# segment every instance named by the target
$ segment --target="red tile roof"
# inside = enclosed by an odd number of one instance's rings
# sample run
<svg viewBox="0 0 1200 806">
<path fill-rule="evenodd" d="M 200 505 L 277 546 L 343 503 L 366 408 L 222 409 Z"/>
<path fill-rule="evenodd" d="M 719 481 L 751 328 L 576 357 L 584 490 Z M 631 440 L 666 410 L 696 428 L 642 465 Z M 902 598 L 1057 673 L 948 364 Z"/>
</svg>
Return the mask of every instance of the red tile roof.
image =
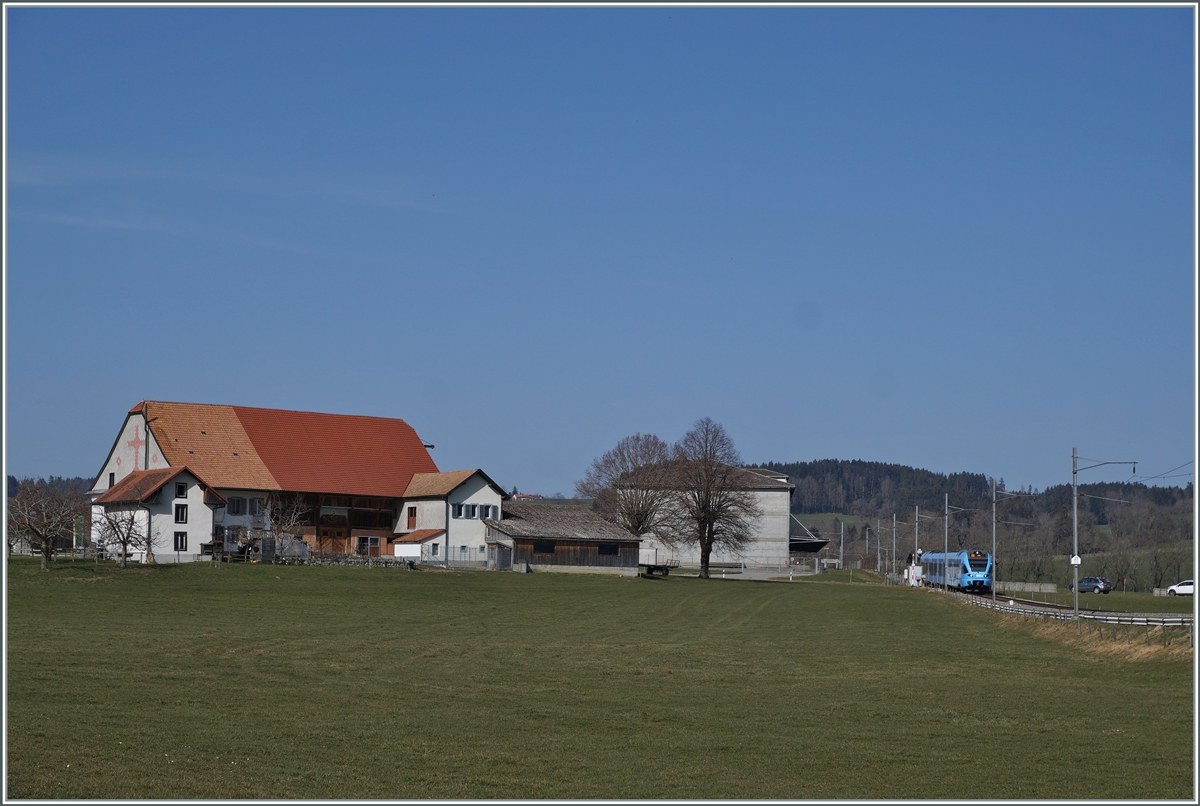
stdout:
<svg viewBox="0 0 1200 806">
<path fill-rule="evenodd" d="M 195 477 L 207 493 L 225 502 L 224 498 L 187 466 L 183 466 L 145 471 L 133 471 L 92 502 L 97 504 L 120 503 L 141 503 L 150 497 L 177 476 L 185 472 Z"/>
<path fill-rule="evenodd" d="M 409 543 L 420 543 L 444 533 L 445 529 L 423 529 L 396 536 L 388 542 L 395 544 L 398 543 L 402 544 Z"/>
<path fill-rule="evenodd" d="M 171 466 L 187 464 L 216 486 L 226 489 L 279 490 L 375 497 L 401 498 L 415 473 L 436 473 L 438 469 L 413 428 L 400 419 L 217 405 L 143 401 L 130 412 L 145 412 L 149 428 Z"/>
<path fill-rule="evenodd" d="M 404 495 L 405 498 L 415 498 L 442 497 L 447 496 L 454 490 L 473 476 L 477 474 L 500 495 L 506 501 L 510 496 L 485 473 L 480 469 L 465 470 L 434 473 L 415 473 Z"/>
</svg>

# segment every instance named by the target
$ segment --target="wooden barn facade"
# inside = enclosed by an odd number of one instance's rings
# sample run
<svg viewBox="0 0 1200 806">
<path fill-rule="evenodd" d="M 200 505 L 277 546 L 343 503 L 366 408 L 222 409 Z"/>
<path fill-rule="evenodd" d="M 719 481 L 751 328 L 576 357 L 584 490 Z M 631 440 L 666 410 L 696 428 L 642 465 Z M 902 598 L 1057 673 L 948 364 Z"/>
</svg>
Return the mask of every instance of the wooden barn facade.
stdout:
<svg viewBox="0 0 1200 806">
<path fill-rule="evenodd" d="M 605 573 L 637 576 L 640 540 L 581 505 L 510 501 L 505 506 L 502 519 L 487 521 L 488 567 L 498 570 Z"/>
</svg>

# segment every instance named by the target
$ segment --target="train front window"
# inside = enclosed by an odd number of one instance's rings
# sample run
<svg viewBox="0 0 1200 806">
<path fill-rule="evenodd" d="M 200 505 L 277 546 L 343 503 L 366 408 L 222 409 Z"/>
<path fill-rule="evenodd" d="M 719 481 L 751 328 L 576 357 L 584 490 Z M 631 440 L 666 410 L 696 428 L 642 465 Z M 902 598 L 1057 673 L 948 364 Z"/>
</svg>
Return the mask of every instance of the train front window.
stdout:
<svg viewBox="0 0 1200 806">
<path fill-rule="evenodd" d="M 978 557 L 969 557 L 970 570 L 974 571 L 985 571 L 987 568 L 988 561 L 986 556 Z"/>
</svg>

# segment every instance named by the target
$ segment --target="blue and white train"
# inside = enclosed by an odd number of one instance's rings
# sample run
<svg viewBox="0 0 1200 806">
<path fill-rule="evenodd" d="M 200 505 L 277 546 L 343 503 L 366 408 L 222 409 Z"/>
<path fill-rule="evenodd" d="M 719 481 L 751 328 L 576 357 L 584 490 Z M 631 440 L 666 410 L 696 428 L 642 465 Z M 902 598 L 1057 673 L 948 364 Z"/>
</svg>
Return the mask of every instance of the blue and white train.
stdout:
<svg viewBox="0 0 1200 806">
<path fill-rule="evenodd" d="M 965 550 L 947 554 L 942 552 L 924 552 L 921 557 L 926 585 L 940 587 L 944 585 L 964 592 L 991 593 L 993 581 L 993 558 L 986 552 Z"/>
</svg>

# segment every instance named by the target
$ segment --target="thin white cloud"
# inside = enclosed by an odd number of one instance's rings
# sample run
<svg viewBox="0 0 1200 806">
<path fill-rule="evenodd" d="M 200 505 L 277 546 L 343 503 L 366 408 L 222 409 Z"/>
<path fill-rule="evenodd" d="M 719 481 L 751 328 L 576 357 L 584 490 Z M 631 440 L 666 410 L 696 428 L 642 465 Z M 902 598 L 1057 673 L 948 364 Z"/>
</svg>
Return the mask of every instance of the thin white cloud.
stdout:
<svg viewBox="0 0 1200 806">
<path fill-rule="evenodd" d="M 12 187 L 49 188 L 83 184 L 113 182 L 172 182 L 195 185 L 220 191 L 272 197 L 294 197 L 298 195 L 327 198 L 392 209 L 434 211 L 436 206 L 391 188 L 359 185 L 342 180 L 330 179 L 323 180 L 308 173 L 303 179 L 272 179 L 249 175 L 174 169 L 154 166 L 133 166 L 49 155 L 32 155 L 19 157 L 9 154 L 7 181 Z"/>
<path fill-rule="evenodd" d="M 206 227 L 194 227 L 180 226 L 159 220 L 63 214 L 31 210 L 9 209 L 10 219 L 102 229 L 149 232 L 183 238 L 198 239 L 245 246 L 252 246 L 299 255 L 312 255 L 322 253 L 335 256 L 327 250 L 318 250 L 311 247 L 259 236 Z"/>
</svg>

